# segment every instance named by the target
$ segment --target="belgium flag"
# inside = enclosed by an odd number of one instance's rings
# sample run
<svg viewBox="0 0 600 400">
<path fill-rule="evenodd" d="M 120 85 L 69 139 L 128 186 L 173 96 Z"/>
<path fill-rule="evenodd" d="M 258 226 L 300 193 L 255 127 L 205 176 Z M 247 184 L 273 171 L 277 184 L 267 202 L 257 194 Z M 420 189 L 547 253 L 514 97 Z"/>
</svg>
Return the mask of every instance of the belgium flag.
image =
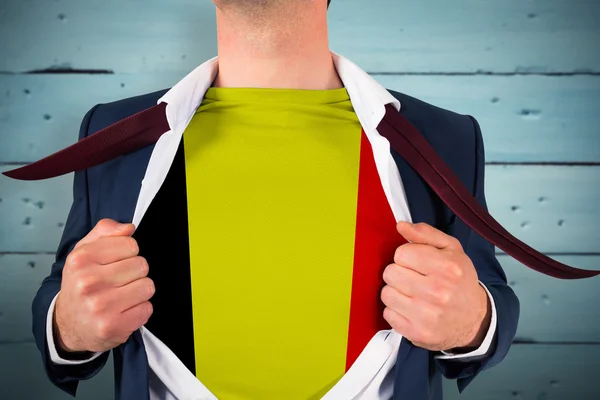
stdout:
<svg viewBox="0 0 600 400">
<path fill-rule="evenodd" d="M 397 231 L 394 217 L 382 187 L 368 138 L 360 127 L 360 152 L 354 215 L 350 234 L 329 235 L 321 250 L 343 247 L 347 253 L 348 267 L 347 279 L 334 279 L 327 270 L 330 260 L 318 260 L 319 265 L 307 267 L 307 271 L 288 271 L 284 262 L 276 268 L 282 272 L 277 277 L 261 275 L 262 270 L 243 269 L 253 254 L 239 254 L 239 238 L 228 243 L 231 251 L 219 265 L 208 265 L 193 260 L 202 260 L 202 252 L 209 251 L 210 243 L 201 243 L 194 236 L 194 224 L 201 224 L 206 218 L 195 220 L 191 214 L 189 186 L 190 180 L 186 178 L 186 137 L 181 142 L 166 179 L 147 210 L 134 235 L 140 247 L 140 255 L 146 258 L 150 266 L 149 277 L 155 281 L 156 293 L 152 300 L 155 311 L 145 327 L 165 344 L 200 381 L 219 398 L 244 393 L 251 398 L 257 395 L 255 388 L 261 388 L 260 398 L 269 398 L 269 390 L 295 376 L 295 388 L 290 388 L 288 399 L 305 398 L 320 399 L 347 371 L 374 335 L 380 330 L 389 328 L 382 315 L 383 307 L 380 298 L 383 270 L 393 259 L 396 248 L 406 242 Z M 310 293 L 311 280 L 328 281 L 328 293 Z M 331 302 L 338 303 L 343 311 L 334 315 L 323 314 L 321 307 L 331 307 Z M 306 246 L 296 243 L 293 247 L 310 252 L 315 243 L 306 237 Z M 273 243 L 274 250 L 280 251 L 285 244 L 283 240 Z M 310 391 L 299 394 L 298 386 Z M 281 293 L 294 294 L 283 300 Z M 245 271 L 241 279 L 238 271 Z"/>
</svg>

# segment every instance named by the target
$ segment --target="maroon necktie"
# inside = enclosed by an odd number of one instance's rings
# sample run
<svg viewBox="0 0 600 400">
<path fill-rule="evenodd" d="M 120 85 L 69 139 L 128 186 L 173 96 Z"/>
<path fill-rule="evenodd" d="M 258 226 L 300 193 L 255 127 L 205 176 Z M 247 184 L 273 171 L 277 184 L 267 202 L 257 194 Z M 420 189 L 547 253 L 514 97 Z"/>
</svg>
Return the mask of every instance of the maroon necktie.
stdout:
<svg viewBox="0 0 600 400">
<path fill-rule="evenodd" d="M 477 201 L 454 173 L 443 161 L 417 129 L 389 103 L 384 117 L 376 130 L 389 141 L 391 146 L 421 177 L 459 218 L 481 236 L 525 265 L 541 273 L 561 279 L 578 279 L 596 276 L 600 271 L 583 270 L 560 263 L 535 250 L 512 235 L 495 220 Z M 165 114 L 166 103 L 163 102 L 109 126 L 60 151 L 31 164 L 11 171 L 3 172 L 7 177 L 23 180 L 35 180 L 51 178 L 72 172 L 86 169 L 156 142 L 162 134 L 170 130 Z"/>
</svg>

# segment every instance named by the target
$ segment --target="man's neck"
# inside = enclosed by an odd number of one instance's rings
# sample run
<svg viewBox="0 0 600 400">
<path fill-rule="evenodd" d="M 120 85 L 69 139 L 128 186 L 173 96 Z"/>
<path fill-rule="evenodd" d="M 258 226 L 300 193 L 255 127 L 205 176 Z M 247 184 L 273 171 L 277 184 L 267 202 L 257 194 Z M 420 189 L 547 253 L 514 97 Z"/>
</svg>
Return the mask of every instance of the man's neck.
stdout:
<svg viewBox="0 0 600 400">
<path fill-rule="evenodd" d="M 234 12 L 224 13 L 217 8 L 218 58 L 218 75 L 213 83 L 214 87 L 241 87 L 307 89 L 320 90 L 342 88 L 343 84 L 337 73 L 328 45 L 328 36 L 326 14 L 317 12 L 302 12 L 289 9 L 279 10 L 277 15 L 262 15 L 251 19 L 247 16 L 238 16 Z"/>
</svg>

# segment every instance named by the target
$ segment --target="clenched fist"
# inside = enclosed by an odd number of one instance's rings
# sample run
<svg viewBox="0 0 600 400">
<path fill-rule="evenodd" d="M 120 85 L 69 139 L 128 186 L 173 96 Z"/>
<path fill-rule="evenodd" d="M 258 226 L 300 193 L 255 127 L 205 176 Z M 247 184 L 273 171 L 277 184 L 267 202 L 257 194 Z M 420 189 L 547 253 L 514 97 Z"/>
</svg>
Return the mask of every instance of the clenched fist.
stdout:
<svg viewBox="0 0 600 400">
<path fill-rule="evenodd" d="M 399 247 L 394 254 L 394 263 L 387 266 L 383 277 L 386 284 L 381 293 L 381 298 L 386 307 L 384 311 L 384 317 L 393 328 L 419 347 L 434 351 L 443 350 L 460 351 L 480 347 L 491 322 L 491 303 L 484 288 L 479 283 L 477 271 L 458 240 L 424 223 L 414 224 L 399 222 L 396 228 L 402 236 L 410 242 Z"/>
<path fill-rule="evenodd" d="M 149 300 L 156 290 L 151 279 L 147 277 L 149 267 L 145 259 L 138 255 L 139 249 L 135 240 L 131 236 L 135 230 L 133 224 L 121 224 L 109 219 L 103 219 L 77 244 L 66 260 L 62 274 L 61 289 L 57 297 L 54 316 L 55 343 L 63 350 L 69 352 L 89 351 L 94 352 L 109 350 L 125 342 L 132 333 L 146 323 L 152 313 L 152 306 Z"/>
</svg>

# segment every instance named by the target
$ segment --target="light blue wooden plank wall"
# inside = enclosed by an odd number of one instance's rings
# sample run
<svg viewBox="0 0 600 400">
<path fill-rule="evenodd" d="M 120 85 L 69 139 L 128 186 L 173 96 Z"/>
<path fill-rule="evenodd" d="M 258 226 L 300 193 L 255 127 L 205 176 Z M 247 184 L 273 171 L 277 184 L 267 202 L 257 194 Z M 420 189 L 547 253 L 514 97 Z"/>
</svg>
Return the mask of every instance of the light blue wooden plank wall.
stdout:
<svg viewBox="0 0 600 400">
<path fill-rule="evenodd" d="M 371 73 L 382 85 L 458 112 L 475 116 L 482 126 L 486 148 L 486 188 L 490 210 L 511 232 L 557 259 L 583 268 L 600 269 L 600 66 L 600 0 L 436 0 L 424 1 L 374 0 L 333 0 L 329 12 L 331 47 Z M 214 7 L 209 0 L 56 0 L 0 1 L 0 165 L 2 171 L 39 158 L 76 140 L 79 124 L 85 112 L 95 104 L 169 87 L 199 63 L 216 54 Z M 560 281 L 537 274 L 504 255 L 498 254 L 509 281 L 521 301 L 521 319 L 515 343 L 503 364 L 481 374 L 467 389 L 460 399 L 599 399 L 600 343 L 599 280 Z M 69 205 L 72 175 L 49 181 L 26 183 L 0 178 L 0 394 L 4 399 L 68 399 L 46 380 L 31 334 L 30 304 L 34 294 L 50 267 Z M 112 397 L 112 367 L 110 363 L 98 376 L 82 385 L 81 398 L 94 400 Z M 453 381 L 445 384 L 447 399 L 459 399 Z"/>
<path fill-rule="evenodd" d="M 512 0 L 441 0 L 419 1 L 385 0 L 334 0 L 329 11 L 331 26 L 331 48 L 349 55 L 369 72 L 446 72 L 457 73 L 490 72 L 495 73 L 600 72 L 600 55 L 597 50 L 600 34 L 597 28 L 600 5 L 596 0 L 554 0 L 534 1 Z M 3 56 L 0 62 L 0 70 L 18 72 L 61 66 L 89 69 L 104 69 L 122 73 L 186 71 L 216 52 L 214 7 L 209 0 L 172 0 L 168 1 L 120 0 L 63 0 L 59 1 L 31 0 L 24 2 L 5 0 L 1 6 L 3 22 L 0 28 L 0 37 L 11 39 L 3 41 Z"/>
<path fill-rule="evenodd" d="M 600 160 L 600 135 L 593 127 L 600 126 L 600 114 L 598 110 L 598 94 L 600 90 L 600 76 L 586 75 L 564 76 L 502 76 L 494 75 L 450 76 L 446 75 L 424 76 L 374 75 L 385 87 L 412 95 L 435 104 L 461 113 L 474 115 L 480 123 L 485 136 L 487 162 L 592 162 Z M 10 136 L 0 149 L 0 159 L 6 162 L 26 162 L 35 160 L 71 143 L 85 112 L 97 103 L 114 101 L 120 98 L 167 88 L 176 83 L 182 74 L 176 73 L 151 73 L 147 74 L 85 75 L 72 74 L 0 75 L 0 137 Z"/>
</svg>

